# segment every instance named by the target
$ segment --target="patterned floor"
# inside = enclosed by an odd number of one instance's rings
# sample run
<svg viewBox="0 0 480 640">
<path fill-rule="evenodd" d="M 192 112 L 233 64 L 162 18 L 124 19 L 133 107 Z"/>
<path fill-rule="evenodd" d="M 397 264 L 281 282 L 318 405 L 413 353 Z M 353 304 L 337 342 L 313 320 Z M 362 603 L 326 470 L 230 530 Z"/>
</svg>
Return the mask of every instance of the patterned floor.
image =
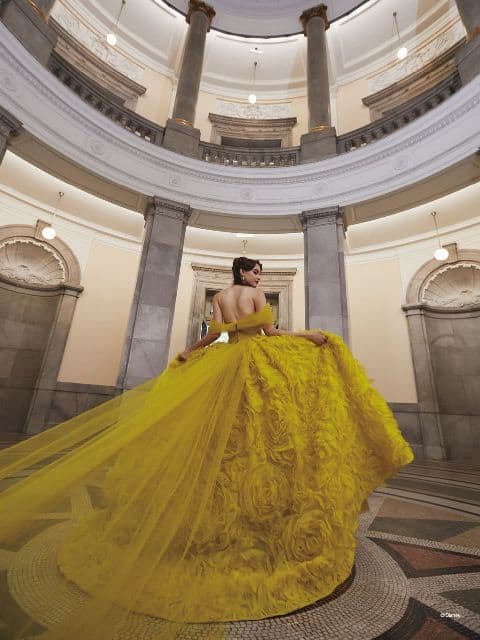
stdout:
<svg viewBox="0 0 480 640">
<path fill-rule="evenodd" d="M 411 465 L 369 499 L 370 511 L 361 515 L 356 563 L 350 578 L 329 597 L 293 614 L 261 621 L 233 623 L 228 627 L 227 640 L 369 640 L 375 638 L 383 640 L 454 640 L 480 638 L 480 468 L 444 462 L 419 462 Z M 86 597 L 75 587 L 66 583 L 62 598 L 51 603 L 46 596 L 51 582 L 62 580 L 55 563 L 55 546 L 70 518 L 92 508 L 93 494 L 85 488 L 71 496 L 71 509 L 46 515 L 34 538 L 18 542 L 15 548 L 0 549 L 0 640 L 40 638 L 43 631 L 57 621 L 74 601 Z M 142 622 L 137 617 L 131 631 L 121 636 L 126 640 L 153 639 L 158 624 L 151 618 Z M 21 630 L 27 628 L 29 633 L 23 636 Z"/>
</svg>

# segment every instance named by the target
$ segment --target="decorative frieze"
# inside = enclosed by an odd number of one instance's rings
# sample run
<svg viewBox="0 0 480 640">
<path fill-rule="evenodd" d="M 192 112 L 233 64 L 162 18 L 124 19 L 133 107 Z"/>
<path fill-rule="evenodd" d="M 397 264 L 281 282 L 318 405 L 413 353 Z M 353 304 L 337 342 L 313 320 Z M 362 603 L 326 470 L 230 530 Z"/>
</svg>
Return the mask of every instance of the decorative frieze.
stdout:
<svg viewBox="0 0 480 640">
<path fill-rule="evenodd" d="M 95 55 L 98 58 L 135 82 L 141 83 L 143 76 L 143 68 L 122 54 L 120 50 L 109 46 L 104 38 L 91 30 L 66 8 L 64 4 L 56 2 L 50 14 L 61 27 Z"/>
<path fill-rule="evenodd" d="M 285 119 L 291 117 L 291 102 L 273 103 L 256 103 L 252 105 L 244 102 L 239 102 L 217 99 L 215 107 L 216 114 L 226 117 L 244 119 Z"/>
<path fill-rule="evenodd" d="M 465 37 L 465 29 L 460 21 L 453 24 L 450 28 L 439 35 L 417 50 L 410 52 L 405 60 L 394 64 L 381 72 L 370 78 L 368 82 L 369 93 L 373 94 L 381 90 L 402 80 L 406 77 L 420 70 L 433 60 L 455 45 Z"/>
</svg>

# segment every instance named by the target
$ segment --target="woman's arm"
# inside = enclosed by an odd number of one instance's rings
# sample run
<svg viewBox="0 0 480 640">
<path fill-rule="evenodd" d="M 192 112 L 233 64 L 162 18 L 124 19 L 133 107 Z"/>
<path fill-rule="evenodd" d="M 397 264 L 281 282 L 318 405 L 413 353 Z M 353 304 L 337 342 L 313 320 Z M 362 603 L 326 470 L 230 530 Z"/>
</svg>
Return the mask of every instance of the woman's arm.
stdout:
<svg viewBox="0 0 480 640">
<path fill-rule="evenodd" d="M 219 338 L 221 334 L 219 332 L 209 333 L 205 336 L 189 347 L 186 348 L 183 352 L 178 355 L 178 360 L 182 361 L 186 361 L 190 353 L 195 350 L 200 348 L 205 347 L 212 343 Z M 218 300 L 217 293 L 213 298 L 213 320 L 221 324 L 223 319 Z"/>
<path fill-rule="evenodd" d="M 295 332 L 291 332 L 275 328 L 274 326 L 270 324 L 262 327 L 265 335 L 270 337 L 277 336 L 291 336 L 306 339 L 319 346 L 327 342 L 329 338 L 322 332 L 318 331 L 309 333 Z M 256 310 L 261 310 L 267 303 L 264 292 L 257 288 L 256 293 L 255 306 Z"/>
</svg>

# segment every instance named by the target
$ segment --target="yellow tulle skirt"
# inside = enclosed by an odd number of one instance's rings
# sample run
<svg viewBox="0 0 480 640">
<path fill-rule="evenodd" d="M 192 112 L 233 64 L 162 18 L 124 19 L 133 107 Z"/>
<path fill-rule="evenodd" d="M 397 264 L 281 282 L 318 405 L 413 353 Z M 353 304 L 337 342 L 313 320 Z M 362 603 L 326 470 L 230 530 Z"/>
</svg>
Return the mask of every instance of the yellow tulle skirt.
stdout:
<svg viewBox="0 0 480 640">
<path fill-rule="evenodd" d="M 194 352 L 186 363 L 173 362 L 160 377 L 37 437 L 0 454 L 3 476 L 27 469 L 30 474 L 17 481 L 0 497 L 0 534 L 6 542 L 35 529 L 35 522 L 79 487 L 94 486 L 98 505 L 88 516 L 71 524 L 58 549 L 58 566 L 64 581 L 75 585 L 83 595 L 82 601 L 49 637 L 62 637 L 68 623 L 69 638 L 116 638 L 112 629 L 132 614 L 171 621 L 153 638 L 176 637 L 183 624 L 229 621 L 258 619 L 288 613 L 325 597 L 347 579 L 353 568 L 358 517 L 367 495 L 414 458 L 389 409 L 340 338 L 329 333 L 329 342 L 321 347 L 295 337 L 249 337 L 234 344 L 219 344 Z"/>
</svg>

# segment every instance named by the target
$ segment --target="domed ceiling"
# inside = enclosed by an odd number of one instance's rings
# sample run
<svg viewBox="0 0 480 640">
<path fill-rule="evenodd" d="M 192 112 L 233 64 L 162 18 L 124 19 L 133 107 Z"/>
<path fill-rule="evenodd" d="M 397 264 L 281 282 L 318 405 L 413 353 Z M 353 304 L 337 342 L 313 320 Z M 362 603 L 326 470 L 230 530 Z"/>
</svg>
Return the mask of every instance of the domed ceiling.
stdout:
<svg viewBox="0 0 480 640">
<path fill-rule="evenodd" d="M 267 37 L 289 35 L 298 33 L 302 30 L 299 18 L 303 11 L 319 3 L 315 0 L 310 1 L 301 0 L 206 0 L 216 11 L 213 26 L 218 30 L 237 35 Z M 368 0 L 327 0 L 328 9 L 327 13 L 329 21 L 333 21 L 347 14 Z M 167 4 L 186 14 L 189 4 L 188 0 L 167 0 Z"/>
</svg>

